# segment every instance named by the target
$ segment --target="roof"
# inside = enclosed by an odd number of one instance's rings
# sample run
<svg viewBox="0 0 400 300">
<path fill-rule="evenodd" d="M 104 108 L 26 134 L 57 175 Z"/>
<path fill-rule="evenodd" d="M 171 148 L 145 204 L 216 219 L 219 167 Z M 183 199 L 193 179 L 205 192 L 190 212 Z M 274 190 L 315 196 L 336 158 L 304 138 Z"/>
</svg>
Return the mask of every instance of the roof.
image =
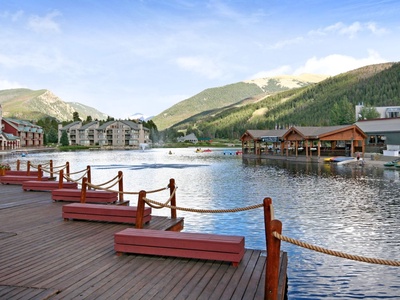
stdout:
<svg viewBox="0 0 400 300">
<path fill-rule="evenodd" d="M 1 132 L 0 135 L 1 136 L 6 140 L 12 141 L 10 140 L 17 140 L 21 138 L 19 137 L 9 133 Z"/>
<path fill-rule="evenodd" d="M 321 135 L 325 134 L 339 130 L 341 130 L 347 127 L 352 126 L 350 125 L 342 125 L 338 126 L 334 126 L 316 127 L 294 127 L 296 130 L 306 137 L 317 137 Z"/>
<path fill-rule="evenodd" d="M 355 123 L 360 129 L 366 133 L 371 133 L 378 132 L 376 133 L 389 132 L 400 132 L 400 118 L 387 118 L 385 119 L 381 119 L 365 120 L 359 121 Z"/>
<path fill-rule="evenodd" d="M 98 121 L 93 121 L 88 123 L 84 125 L 83 125 L 78 129 L 80 130 L 85 130 L 98 123 Z"/>
<path fill-rule="evenodd" d="M 2 118 L 5 122 L 9 124 L 16 129 L 21 132 L 40 132 L 38 131 L 43 129 L 39 126 L 28 121 L 15 119 L 11 118 Z"/>
<path fill-rule="evenodd" d="M 80 121 L 76 121 L 71 123 L 70 123 L 61 128 L 60 130 L 67 130 L 76 125 L 80 124 L 82 122 Z"/>
<path fill-rule="evenodd" d="M 279 129 L 275 130 L 247 130 L 245 134 L 251 135 L 254 139 L 265 137 L 272 137 L 270 136 L 277 137 L 282 137 L 287 131 L 287 129 Z"/>
</svg>

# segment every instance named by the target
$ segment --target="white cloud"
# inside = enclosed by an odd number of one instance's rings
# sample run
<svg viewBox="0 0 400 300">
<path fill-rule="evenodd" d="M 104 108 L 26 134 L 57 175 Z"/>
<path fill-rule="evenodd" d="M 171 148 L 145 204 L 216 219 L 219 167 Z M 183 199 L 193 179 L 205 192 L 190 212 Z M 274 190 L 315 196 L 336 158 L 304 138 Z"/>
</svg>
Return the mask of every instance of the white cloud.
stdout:
<svg viewBox="0 0 400 300">
<path fill-rule="evenodd" d="M 12 82 L 7 80 L 1 79 L 0 80 L 0 90 L 13 89 L 18 88 L 22 88 L 25 87 L 17 82 Z"/>
<path fill-rule="evenodd" d="M 269 49 L 279 49 L 296 44 L 300 43 L 305 40 L 304 39 L 303 37 L 296 37 L 296 38 L 285 40 L 279 41 L 276 43 L 267 47 Z"/>
<path fill-rule="evenodd" d="M 332 33 L 332 34 L 336 33 L 340 35 L 348 36 L 351 39 L 355 37 L 360 33 L 365 31 L 370 32 L 375 35 L 381 35 L 387 32 L 386 28 L 380 27 L 374 22 L 365 23 L 355 22 L 349 25 L 347 25 L 341 22 L 336 23 L 328 26 L 314 30 L 309 31 L 308 35 L 311 36 L 317 35 L 320 36 L 325 36 Z"/>
<path fill-rule="evenodd" d="M 265 71 L 261 71 L 251 76 L 250 79 L 254 79 L 265 78 L 282 75 L 288 74 L 292 72 L 292 68 L 291 67 L 287 65 L 284 65 L 277 68 L 270 70 Z"/>
<path fill-rule="evenodd" d="M 196 73 L 200 74 L 210 79 L 214 79 L 222 77 L 223 72 L 220 68 L 212 59 L 203 57 L 195 56 L 187 57 L 181 57 L 176 60 L 176 62 L 180 68 Z"/>
<path fill-rule="evenodd" d="M 387 61 L 381 57 L 378 52 L 369 49 L 369 53 L 368 57 L 362 58 L 356 58 L 349 56 L 344 55 L 336 54 L 329 55 L 321 58 L 313 57 L 306 61 L 304 65 L 296 69 L 293 74 L 297 75 L 305 73 L 320 74 L 329 75 L 333 76 L 338 74 L 352 70 L 368 65 L 382 63 Z"/>
<path fill-rule="evenodd" d="M 28 23 L 28 28 L 34 31 L 39 33 L 42 32 L 53 32 L 58 33 L 60 32 L 60 28 L 58 23 L 54 20 L 54 19 L 62 14 L 58 11 L 56 10 L 49 13 L 43 17 L 40 17 L 36 15 L 30 17 Z"/>
</svg>

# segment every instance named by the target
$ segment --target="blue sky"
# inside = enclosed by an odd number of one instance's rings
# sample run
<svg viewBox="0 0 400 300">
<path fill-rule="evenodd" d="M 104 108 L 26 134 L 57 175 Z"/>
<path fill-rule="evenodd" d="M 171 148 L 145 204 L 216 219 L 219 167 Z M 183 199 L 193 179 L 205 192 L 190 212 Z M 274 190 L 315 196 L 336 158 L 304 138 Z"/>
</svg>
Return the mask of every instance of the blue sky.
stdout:
<svg viewBox="0 0 400 300">
<path fill-rule="evenodd" d="M 48 89 L 65 101 L 82 103 L 93 107 L 116 118 L 125 118 L 138 112 L 146 116 L 157 115 L 174 104 L 192 96 L 207 88 L 216 87 L 250 79 L 280 75 L 297 75 L 303 73 L 334 75 L 371 64 L 400 61 L 400 0 L 373 1 L 261 0 L 212 0 L 208 1 L 184 0 L 141 0 L 82 0 L 78 1 L 62 0 L 55 1 L 45 0 L 0 0 L 0 90 L 13 88 Z"/>
</svg>

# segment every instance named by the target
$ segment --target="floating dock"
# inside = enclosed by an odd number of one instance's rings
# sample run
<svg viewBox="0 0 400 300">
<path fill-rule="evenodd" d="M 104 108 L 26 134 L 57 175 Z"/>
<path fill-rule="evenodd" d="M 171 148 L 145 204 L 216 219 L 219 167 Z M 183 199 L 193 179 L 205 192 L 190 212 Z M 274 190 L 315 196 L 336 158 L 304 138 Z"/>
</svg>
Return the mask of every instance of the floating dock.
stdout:
<svg viewBox="0 0 400 300">
<path fill-rule="evenodd" d="M 264 299 L 266 258 L 265 251 L 246 249 L 243 259 L 236 268 L 229 263 L 220 261 L 131 254 L 117 256 L 114 250 L 114 233 L 133 226 L 125 224 L 90 221 L 64 221 L 62 217 L 62 206 L 68 203 L 52 202 L 50 192 L 24 192 L 20 186 L 10 185 L 0 185 L 0 253 L 0 298 L 7 299 L 179 299 Z M 151 222 L 143 228 L 158 230 L 168 230 L 175 227 L 183 227 L 183 218 L 172 219 L 168 217 L 153 216 Z M 284 299 L 286 291 L 287 254 L 281 251 L 279 287 L 278 299 Z"/>
</svg>

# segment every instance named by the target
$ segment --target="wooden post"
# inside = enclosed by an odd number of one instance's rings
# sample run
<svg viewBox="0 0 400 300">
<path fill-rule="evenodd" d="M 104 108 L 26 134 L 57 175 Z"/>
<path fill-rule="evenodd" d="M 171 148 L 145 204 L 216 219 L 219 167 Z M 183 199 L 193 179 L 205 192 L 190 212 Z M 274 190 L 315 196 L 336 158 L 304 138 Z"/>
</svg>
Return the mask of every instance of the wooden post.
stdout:
<svg viewBox="0 0 400 300">
<path fill-rule="evenodd" d="M 123 173 L 122 171 L 118 171 L 119 185 L 119 202 L 123 202 L 124 198 L 123 189 Z"/>
<path fill-rule="evenodd" d="M 63 187 L 63 185 L 64 173 L 62 168 L 59 173 L 59 178 L 58 189 L 64 188 Z"/>
<path fill-rule="evenodd" d="M 87 182 L 90 183 L 91 183 L 91 169 L 89 165 L 87 167 L 87 175 L 86 173 L 87 178 Z M 92 189 L 91 188 L 89 185 L 88 189 Z"/>
<path fill-rule="evenodd" d="M 53 171 L 53 160 L 50 160 L 50 178 L 53 178 L 53 174 L 54 176 Z"/>
<path fill-rule="evenodd" d="M 69 179 L 70 176 L 70 167 L 69 162 L 66 162 L 66 174 Z M 68 182 L 71 180 L 67 180 Z"/>
<path fill-rule="evenodd" d="M 17 160 L 17 164 L 16 169 L 18 172 L 20 169 L 20 160 Z"/>
<path fill-rule="evenodd" d="M 82 186 L 80 199 L 80 203 L 85 203 L 86 201 L 86 195 L 87 183 L 87 179 L 85 176 L 82 180 Z"/>
<path fill-rule="evenodd" d="M 146 191 L 142 190 L 139 192 L 138 199 L 137 210 L 136 217 L 136 221 L 135 228 L 140 229 L 144 228 L 143 227 L 143 221 L 144 213 L 145 203 L 143 199 L 144 198 L 146 197 Z"/>
<path fill-rule="evenodd" d="M 265 225 L 267 256 L 266 265 L 265 288 L 265 299 L 272 300 L 276 300 L 278 296 L 279 273 L 280 255 L 280 240 L 273 236 L 273 232 L 275 231 L 281 234 L 282 230 L 282 224 L 279 220 L 275 220 L 273 214 L 273 209 L 272 202 L 271 198 L 264 198 L 264 219 Z"/>
<path fill-rule="evenodd" d="M 28 161 L 27 164 L 27 176 L 31 175 L 30 174 L 30 161 Z"/>
<path fill-rule="evenodd" d="M 43 175 L 41 163 L 40 165 L 39 163 L 38 168 L 38 180 L 42 180 L 42 175 Z"/>
<path fill-rule="evenodd" d="M 175 185 L 175 181 L 172 177 L 170 180 L 169 186 L 170 190 L 170 197 L 173 193 L 173 195 L 171 199 L 171 206 L 176 206 L 176 196 Z M 176 219 L 177 217 L 176 209 L 172 209 L 171 207 L 171 218 Z M 175 190 L 175 194 L 174 192 Z"/>
</svg>

